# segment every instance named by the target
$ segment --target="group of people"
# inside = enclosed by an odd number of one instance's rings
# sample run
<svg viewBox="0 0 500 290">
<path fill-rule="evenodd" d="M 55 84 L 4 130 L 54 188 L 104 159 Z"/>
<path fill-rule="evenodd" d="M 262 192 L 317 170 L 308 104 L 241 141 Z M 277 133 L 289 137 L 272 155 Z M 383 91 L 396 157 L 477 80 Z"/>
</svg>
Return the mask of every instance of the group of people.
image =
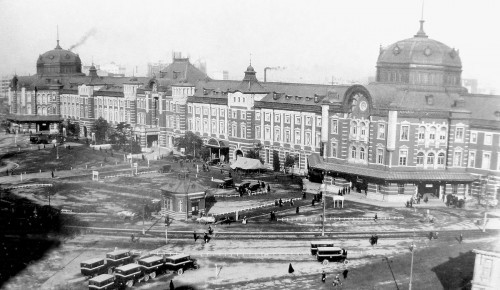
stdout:
<svg viewBox="0 0 500 290">
<path fill-rule="evenodd" d="M 275 211 L 271 211 L 270 214 L 270 221 L 277 221 L 276 213 Z"/>
<path fill-rule="evenodd" d="M 336 275 L 332 283 L 333 286 L 341 286 L 342 284 L 341 280 L 340 279 L 339 274 L 336 274 Z M 347 280 L 348 272 L 349 272 L 346 268 L 342 273 L 344 281 L 346 278 Z M 322 278 L 321 278 L 323 283 L 327 282 L 326 281 L 326 273 L 324 269 L 322 273 Z"/>
<path fill-rule="evenodd" d="M 373 246 L 377 244 L 378 244 L 378 238 L 379 238 L 377 234 L 373 235 L 370 238 L 370 244 Z"/>
<path fill-rule="evenodd" d="M 204 234 L 203 239 L 205 244 L 210 242 L 211 237 L 209 237 L 213 235 L 213 229 L 210 225 L 208 228 L 208 235 L 205 231 Z M 197 241 L 199 237 L 195 230 L 193 233 L 193 237 L 195 242 Z"/>
<path fill-rule="evenodd" d="M 340 196 L 347 195 L 345 194 L 350 194 L 351 188 L 347 186 L 345 186 L 341 189 L 339 189 L 338 194 Z"/>
</svg>

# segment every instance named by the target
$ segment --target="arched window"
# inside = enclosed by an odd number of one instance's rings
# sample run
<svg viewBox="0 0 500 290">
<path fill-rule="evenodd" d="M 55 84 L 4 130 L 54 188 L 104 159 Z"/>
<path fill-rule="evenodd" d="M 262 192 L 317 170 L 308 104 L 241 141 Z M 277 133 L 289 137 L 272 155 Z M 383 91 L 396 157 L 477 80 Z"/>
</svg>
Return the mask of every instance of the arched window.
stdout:
<svg viewBox="0 0 500 290">
<path fill-rule="evenodd" d="M 430 128 L 429 139 L 431 140 L 435 140 L 436 130 L 436 126 L 435 128 L 434 126 Z"/>
<path fill-rule="evenodd" d="M 438 154 L 437 163 L 439 165 L 444 165 L 445 163 L 445 153 L 442 152 Z"/>
<path fill-rule="evenodd" d="M 359 159 L 364 160 L 365 158 L 365 148 L 361 147 L 360 150 Z"/>
<path fill-rule="evenodd" d="M 366 136 L 366 124 L 363 122 L 360 123 L 361 136 Z"/>
<path fill-rule="evenodd" d="M 351 148 L 351 158 L 356 159 L 357 151 L 356 153 L 356 148 L 357 147 L 353 146 Z"/>
<path fill-rule="evenodd" d="M 419 152 L 417 155 L 416 164 L 419 165 L 423 165 L 424 163 L 424 154 L 423 152 Z"/>
<path fill-rule="evenodd" d="M 433 152 L 429 152 L 431 153 L 428 153 L 427 158 L 427 165 L 434 165 L 435 154 Z"/>
<path fill-rule="evenodd" d="M 351 134 L 353 135 L 357 135 L 357 123 L 356 121 L 352 121 L 351 124 Z"/>
</svg>

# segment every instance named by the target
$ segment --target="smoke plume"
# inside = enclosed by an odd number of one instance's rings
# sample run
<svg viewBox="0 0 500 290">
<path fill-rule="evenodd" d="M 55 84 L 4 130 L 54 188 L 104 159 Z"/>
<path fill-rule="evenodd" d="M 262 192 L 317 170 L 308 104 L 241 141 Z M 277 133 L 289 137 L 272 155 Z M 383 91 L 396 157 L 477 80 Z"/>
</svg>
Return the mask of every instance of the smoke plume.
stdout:
<svg viewBox="0 0 500 290">
<path fill-rule="evenodd" d="M 97 32 L 98 31 L 94 28 L 93 28 L 87 32 L 83 37 L 81 37 L 79 41 L 71 46 L 70 46 L 69 50 L 71 50 L 75 48 L 80 46 L 86 42 L 88 38 L 96 34 Z"/>
</svg>

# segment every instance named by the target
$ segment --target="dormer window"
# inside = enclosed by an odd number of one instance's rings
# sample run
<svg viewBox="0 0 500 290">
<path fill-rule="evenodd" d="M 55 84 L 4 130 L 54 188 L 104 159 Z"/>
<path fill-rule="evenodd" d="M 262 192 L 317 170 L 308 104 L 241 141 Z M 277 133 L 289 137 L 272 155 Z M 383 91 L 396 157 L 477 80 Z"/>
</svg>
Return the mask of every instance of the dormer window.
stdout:
<svg viewBox="0 0 500 290">
<path fill-rule="evenodd" d="M 434 103 L 434 96 L 432 95 L 427 95 L 425 96 L 427 105 L 433 105 Z"/>
</svg>

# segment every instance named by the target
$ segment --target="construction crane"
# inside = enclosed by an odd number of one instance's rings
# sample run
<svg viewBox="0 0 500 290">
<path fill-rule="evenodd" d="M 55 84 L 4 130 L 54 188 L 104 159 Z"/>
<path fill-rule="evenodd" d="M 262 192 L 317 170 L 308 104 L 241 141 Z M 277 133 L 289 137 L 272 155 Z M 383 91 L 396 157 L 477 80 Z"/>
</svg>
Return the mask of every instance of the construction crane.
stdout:
<svg viewBox="0 0 500 290">
<path fill-rule="evenodd" d="M 268 81 L 267 80 L 267 70 L 283 70 L 287 68 L 283 67 L 277 66 L 279 67 L 265 67 L 264 70 L 264 82 Z"/>
</svg>

